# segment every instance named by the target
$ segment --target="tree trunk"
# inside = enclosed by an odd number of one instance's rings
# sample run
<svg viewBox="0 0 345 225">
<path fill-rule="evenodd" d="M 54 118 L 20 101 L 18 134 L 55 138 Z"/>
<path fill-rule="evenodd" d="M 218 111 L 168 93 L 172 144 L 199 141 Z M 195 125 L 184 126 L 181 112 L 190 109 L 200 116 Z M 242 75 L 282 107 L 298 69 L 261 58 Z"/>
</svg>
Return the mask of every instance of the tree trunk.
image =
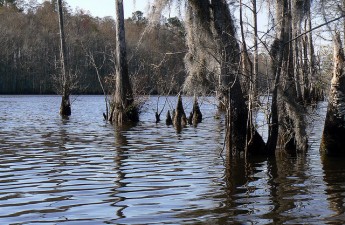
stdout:
<svg viewBox="0 0 345 225">
<path fill-rule="evenodd" d="M 226 0 L 188 0 L 188 6 L 186 27 L 187 35 L 187 43 L 189 51 L 185 59 L 187 69 L 189 73 L 188 78 L 193 78 L 201 83 L 207 80 L 207 73 L 211 74 L 214 73 L 218 84 L 216 84 L 217 94 L 221 105 L 225 106 L 226 112 L 226 144 L 229 156 L 250 149 L 250 151 L 260 151 L 265 149 L 265 144 L 252 125 L 247 126 L 248 118 L 248 108 L 245 101 L 244 92 L 241 86 L 241 69 L 240 62 L 241 52 L 236 37 L 236 32 L 233 20 Z M 250 58 L 246 55 L 247 62 Z M 251 143 L 247 147 L 247 141 Z M 204 71 L 205 67 L 209 71 Z"/>
<path fill-rule="evenodd" d="M 277 145 L 279 133 L 279 121 L 278 98 L 278 89 L 280 81 L 281 71 L 281 67 L 284 55 L 284 31 L 282 30 L 280 37 L 275 40 L 271 48 L 271 56 L 273 60 L 272 66 L 272 70 L 275 76 L 274 84 L 272 92 L 271 114 L 268 132 L 267 149 L 269 153 L 273 155 L 275 152 Z"/>
<path fill-rule="evenodd" d="M 66 53 L 66 46 L 64 28 L 63 11 L 62 4 L 62 0 L 58 0 L 58 12 L 59 20 L 60 42 L 60 54 L 61 72 L 62 92 L 62 99 L 60 109 L 60 115 L 63 116 L 67 116 L 71 115 L 70 94 L 70 83 L 68 67 L 68 63 Z"/>
<path fill-rule="evenodd" d="M 321 100 L 317 94 L 319 91 L 316 86 L 316 80 L 315 55 L 314 50 L 313 37 L 312 32 L 309 32 L 308 35 L 309 64 L 309 75 L 308 79 L 309 83 L 307 92 L 308 94 L 307 98 L 309 102 L 314 101 Z M 312 0 L 308 0 L 309 6 L 307 18 L 308 24 L 308 30 L 312 30 L 311 11 L 310 5 Z"/>
<path fill-rule="evenodd" d="M 272 108 L 276 104 L 278 116 L 279 132 L 278 142 L 280 149 L 282 149 L 293 152 L 298 151 L 305 151 L 307 148 L 307 139 L 305 130 L 306 128 L 304 117 L 305 108 L 300 104 L 299 100 L 300 94 L 296 85 L 300 85 L 298 81 L 297 83 L 295 78 L 299 76 L 294 69 L 294 62 L 298 56 L 294 54 L 293 47 L 294 43 L 291 41 L 292 27 L 291 9 L 289 1 L 285 0 L 277 0 L 276 4 L 278 9 L 277 14 L 277 21 L 283 21 L 278 25 L 277 32 L 279 39 L 278 46 L 283 46 L 279 49 L 282 55 L 279 63 L 276 68 L 276 71 L 280 73 L 280 79 L 279 86 L 276 86 L 277 95 L 276 102 L 279 98 L 283 100 L 272 104 Z M 272 131 L 276 131 L 275 127 Z"/>
<path fill-rule="evenodd" d="M 345 17 L 344 16 L 343 23 L 343 37 L 344 39 L 343 39 L 345 43 Z M 343 8 L 341 13 L 342 13 L 343 16 L 344 14 L 345 10 L 344 12 L 345 8 L 345 0 L 343 0 L 342 3 L 342 8 Z"/>
<path fill-rule="evenodd" d="M 247 108 L 241 87 L 239 73 L 239 67 L 240 49 L 236 39 L 236 33 L 234 23 L 226 0 L 211 0 L 211 6 L 213 10 L 213 25 L 215 40 L 216 40 L 220 57 L 220 72 L 221 76 L 220 83 L 220 92 L 221 92 L 227 107 L 227 146 L 230 153 L 231 154 L 244 151 L 246 147 L 247 124 L 248 112 Z"/>
<path fill-rule="evenodd" d="M 134 103 L 132 89 L 129 78 L 128 65 L 127 60 L 126 49 L 125 34 L 124 19 L 123 0 L 116 0 L 116 58 L 115 66 L 116 72 L 116 89 L 115 91 L 113 109 L 111 113 L 112 115 L 109 117 L 111 122 L 118 124 L 122 124 L 124 122 L 138 122 L 139 119 L 138 110 Z"/>
<path fill-rule="evenodd" d="M 255 100 L 257 100 L 258 96 L 257 97 L 258 91 L 258 74 L 259 70 L 258 59 L 258 32 L 257 27 L 258 29 L 257 14 L 257 2 L 256 0 L 252 0 L 253 10 L 253 19 L 254 37 L 254 47 L 253 66 L 253 74 L 252 78 L 253 88 L 253 95 Z"/>
<path fill-rule="evenodd" d="M 250 58 L 248 53 L 247 46 L 245 38 L 243 22 L 243 5 L 242 0 L 240 0 L 240 5 L 239 12 L 240 14 L 239 19 L 241 35 L 241 70 L 241 84 L 243 92 L 246 96 L 246 98 L 248 101 L 248 106 L 250 112 L 252 108 L 251 106 L 253 102 L 253 98 L 256 94 L 252 91 L 255 90 L 255 80 L 253 68 L 253 64 Z M 255 51 L 254 54 L 254 60 L 256 59 L 255 56 Z"/>
<path fill-rule="evenodd" d="M 333 77 L 331 81 L 331 87 L 329 95 L 329 102 L 321 144 L 321 150 L 325 150 L 327 154 L 332 155 L 345 155 L 345 110 L 345 82 L 344 61 L 345 59 L 339 32 L 334 39 L 334 66 Z"/>
</svg>

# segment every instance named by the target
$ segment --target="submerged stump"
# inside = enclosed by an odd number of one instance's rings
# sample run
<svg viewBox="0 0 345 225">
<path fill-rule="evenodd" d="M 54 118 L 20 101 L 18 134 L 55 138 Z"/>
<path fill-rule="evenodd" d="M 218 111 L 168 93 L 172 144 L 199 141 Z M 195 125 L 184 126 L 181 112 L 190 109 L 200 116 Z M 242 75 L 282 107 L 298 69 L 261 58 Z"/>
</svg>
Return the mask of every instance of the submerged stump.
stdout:
<svg viewBox="0 0 345 225">
<path fill-rule="evenodd" d="M 345 78 L 344 63 L 345 59 L 339 34 L 337 34 L 334 41 L 334 64 L 333 77 L 331 81 L 331 87 L 329 95 L 329 102 L 323 133 L 321 144 L 321 150 L 325 151 L 329 155 L 345 155 L 345 93 Z"/>
</svg>

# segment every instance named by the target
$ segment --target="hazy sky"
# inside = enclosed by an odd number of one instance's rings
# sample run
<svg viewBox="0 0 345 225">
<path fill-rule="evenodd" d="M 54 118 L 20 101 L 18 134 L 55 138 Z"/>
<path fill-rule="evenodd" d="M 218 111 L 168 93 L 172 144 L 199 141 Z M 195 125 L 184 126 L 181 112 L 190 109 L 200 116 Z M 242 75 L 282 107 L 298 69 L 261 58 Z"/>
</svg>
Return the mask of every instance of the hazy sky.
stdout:
<svg viewBox="0 0 345 225">
<path fill-rule="evenodd" d="M 115 14 L 115 0 L 97 0 L 99 1 L 91 0 L 65 0 L 71 7 L 74 11 L 76 8 L 80 8 L 90 12 L 92 16 L 104 17 L 107 16 L 114 16 Z M 125 18 L 131 17 L 132 13 L 133 12 L 139 10 L 145 13 L 147 10 L 148 4 L 151 0 L 124 0 L 124 8 Z M 45 0 L 41 0 L 42 3 Z"/>
</svg>

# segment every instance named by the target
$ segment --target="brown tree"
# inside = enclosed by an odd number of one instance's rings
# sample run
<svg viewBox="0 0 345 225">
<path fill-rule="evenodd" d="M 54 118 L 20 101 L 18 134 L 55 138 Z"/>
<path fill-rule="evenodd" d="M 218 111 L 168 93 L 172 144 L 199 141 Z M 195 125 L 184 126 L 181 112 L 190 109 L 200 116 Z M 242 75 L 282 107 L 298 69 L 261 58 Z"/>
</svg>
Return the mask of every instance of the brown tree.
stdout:
<svg viewBox="0 0 345 225">
<path fill-rule="evenodd" d="M 70 93 L 70 83 L 68 65 L 67 57 L 66 52 L 67 52 L 66 47 L 65 35 L 64 28 L 64 22 L 63 15 L 62 0 L 58 0 L 58 12 L 59 20 L 60 42 L 60 57 L 61 69 L 62 95 L 62 99 L 60 109 L 60 115 L 63 116 L 67 116 L 71 115 Z"/>
<path fill-rule="evenodd" d="M 269 152 L 275 151 L 277 143 L 280 149 L 292 151 L 305 151 L 307 148 L 307 142 L 305 118 L 304 117 L 305 109 L 300 100 L 300 82 L 296 82 L 298 75 L 295 69 L 298 65 L 294 64 L 299 57 L 294 50 L 296 50 L 296 46 L 294 41 L 291 41 L 293 31 L 291 14 L 292 14 L 291 2 L 286 0 L 276 0 L 276 20 L 278 21 L 276 38 L 271 48 L 271 55 L 273 59 L 272 70 L 275 76 L 275 79 L 272 96 L 272 106 L 271 113 L 272 113 L 269 132 L 268 145 Z M 282 99 L 282 101 L 278 101 L 278 99 Z"/>
<path fill-rule="evenodd" d="M 123 0 L 115 0 L 116 10 L 116 56 L 115 60 L 116 78 L 115 76 L 116 83 L 115 92 L 113 97 L 113 101 L 111 113 L 109 120 L 117 124 L 121 124 L 125 122 L 137 122 L 139 119 L 139 114 L 137 106 L 135 104 L 133 96 L 132 89 L 130 82 L 128 68 L 126 46 L 125 36 L 124 15 L 123 4 Z"/>
<path fill-rule="evenodd" d="M 345 155 L 344 147 L 345 143 L 345 95 L 344 97 L 345 89 L 345 58 L 339 33 L 336 33 L 334 40 L 334 64 L 333 77 L 331 83 L 331 88 L 329 94 L 329 101 L 323 134 L 321 144 L 321 149 L 325 151 L 328 155 Z"/>
</svg>

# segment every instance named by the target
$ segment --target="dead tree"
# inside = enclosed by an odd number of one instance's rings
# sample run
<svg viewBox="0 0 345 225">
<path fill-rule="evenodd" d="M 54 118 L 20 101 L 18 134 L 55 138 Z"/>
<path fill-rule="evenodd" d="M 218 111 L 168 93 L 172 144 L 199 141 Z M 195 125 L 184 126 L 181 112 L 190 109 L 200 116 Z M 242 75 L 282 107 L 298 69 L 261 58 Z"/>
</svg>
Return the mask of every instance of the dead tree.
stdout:
<svg viewBox="0 0 345 225">
<path fill-rule="evenodd" d="M 331 88 L 329 94 L 329 102 L 323 133 L 321 144 L 321 150 L 324 150 L 327 154 L 332 155 L 345 155 L 344 147 L 345 145 L 345 79 L 345 58 L 339 33 L 336 33 L 334 40 L 334 64 L 333 77 L 331 81 Z"/>
<path fill-rule="evenodd" d="M 60 109 L 60 115 L 63 116 L 70 116 L 71 114 L 70 93 L 70 81 L 69 77 L 68 63 L 66 53 L 67 52 L 66 47 L 64 28 L 63 9 L 62 4 L 62 0 L 57 0 L 58 6 L 59 26 L 60 40 L 60 60 L 61 72 L 62 92 L 62 99 Z"/>
</svg>

